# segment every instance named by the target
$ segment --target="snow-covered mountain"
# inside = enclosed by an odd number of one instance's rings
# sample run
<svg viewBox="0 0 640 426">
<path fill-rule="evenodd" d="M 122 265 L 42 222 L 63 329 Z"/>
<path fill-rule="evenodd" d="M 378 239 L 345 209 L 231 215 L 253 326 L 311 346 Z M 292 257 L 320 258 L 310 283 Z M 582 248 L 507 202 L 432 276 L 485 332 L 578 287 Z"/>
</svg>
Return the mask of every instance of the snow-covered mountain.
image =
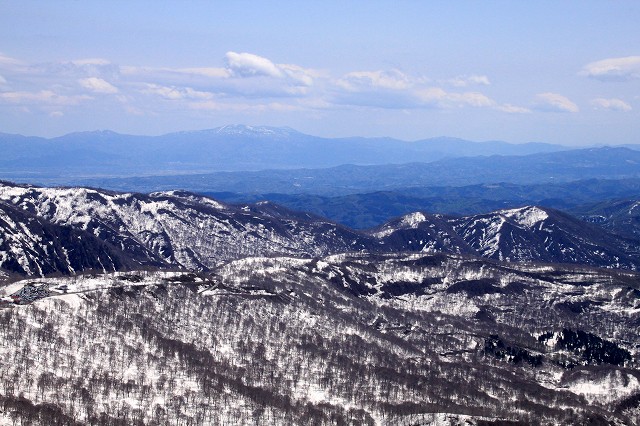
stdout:
<svg viewBox="0 0 640 426">
<path fill-rule="evenodd" d="M 583 264 L 619 268 L 637 268 L 640 264 L 637 258 L 638 249 L 637 242 L 611 235 L 599 227 L 591 225 L 557 210 L 535 207 L 526 207 L 517 209 L 503 210 L 495 213 L 464 218 L 452 222 L 456 231 L 477 251 L 484 257 L 508 261 L 535 260 L 550 262 Z"/>
<path fill-rule="evenodd" d="M 610 233 L 599 227 L 553 209 L 528 206 L 521 208 L 502 210 L 486 214 L 457 218 L 438 215 L 428 215 L 418 212 L 406 215 L 371 231 L 372 236 L 380 238 L 389 251 L 404 250 L 414 251 L 463 253 L 502 261 L 513 262 L 533 261 L 553 263 L 571 263 L 613 268 L 640 269 L 640 258 L 638 254 L 639 241 L 633 238 L 625 238 Z"/>
<path fill-rule="evenodd" d="M 118 270 L 142 265 L 181 268 L 197 271 L 215 268 L 225 262 L 243 257 L 285 255 L 304 257 L 350 252 L 386 253 L 391 252 L 437 252 L 467 254 L 509 262 L 573 263 L 611 268 L 638 269 L 640 265 L 638 253 L 639 241 L 609 233 L 601 228 L 552 209 L 528 207 L 460 218 L 414 213 L 401 217 L 371 231 L 359 232 L 307 213 L 295 212 L 268 202 L 246 205 L 230 205 L 188 192 L 172 191 L 147 194 L 120 193 L 86 188 L 48 188 L 0 183 L 0 200 L 17 221 L 32 223 L 37 229 L 6 227 L 0 267 L 14 272 L 41 275 L 57 271 L 68 273 L 85 269 Z M 103 257 L 88 252 L 66 266 L 42 266 L 46 263 L 66 262 L 64 252 L 73 253 L 75 241 L 83 242 L 76 253 L 83 253 L 86 247 L 98 248 L 113 260 L 106 263 Z M 60 243 L 64 247 L 52 252 L 46 251 Z"/>
<path fill-rule="evenodd" d="M 351 424 L 374 425 L 397 424 L 563 424 L 636 424 L 640 419 L 640 389 L 638 323 L 640 316 L 638 277 L 634 272 L 510 264 L 458 255 L 416 253 L 374 255 L 366 254 L 336 255 L 319 258 L 265 257 L 234 260 L 206 275 L 183 272 L 135 272 L 22 281 L 0 288 L 0 370 L 0 419 L 28 424 Z"/>
<path fill-rule="evenodd" d="M 154 266 L 162 266 L 161 262 L 147 258 L 140 259 L 133 252 L 124 252 L 95 236 L 71 226 L 53 224 L 43 218 L 1 201 L 0 202 L 0 268 L 20 274 L 42 276 L 56 273 L 71 274 L 77 271 L 95 270 L 101 272 L 140 268 L 145 265 Z"/>
<path fill-rule="evenodd" d="M 135 257 L 151 263 L 164 263 L 192 270 L 209 269 L 225 261 L 242 257 L 287 254 L 302 256 L 315 256 L 329 253 L 366 250 L 372 245 L 368 237 L 314 216 L 290 212 L 267 203 L 250 206 L 231 206 L 194 194 L 176 191 L 147 194 L 116 193 L 84 188 L 44 188 L 5 184 L 0 184 L 0 199 L 56 225 L 69 227 L 86 232 Z"/>
<path fill-rule="evenodd" d="M 635 424 L 640 423 L 640 339 L 640 289 L 635 242 L 551 209 L 526 207 L 460 218 L 414 212 L 367 232 L 354 231 L 308 213 L 292 211 L 275 204 L 230 205 L 188 192 L 120 193 L 88 188 L 46 188 L 1 182 L 0 193 L 0 424 L 288 424 L 417 424 Z"/>
</svg>

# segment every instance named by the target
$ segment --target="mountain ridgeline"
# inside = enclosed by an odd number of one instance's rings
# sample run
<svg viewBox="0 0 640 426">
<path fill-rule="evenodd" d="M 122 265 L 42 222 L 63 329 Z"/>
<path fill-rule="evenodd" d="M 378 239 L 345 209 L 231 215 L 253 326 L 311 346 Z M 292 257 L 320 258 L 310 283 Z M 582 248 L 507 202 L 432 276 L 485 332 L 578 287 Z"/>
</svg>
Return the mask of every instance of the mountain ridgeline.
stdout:
<svg viewBox="0 0 640 426">
<path fill-rule="evenodd" d="M 319 168 L 350 164 L 366 165 L 415 162 L 429 162 L 449 157 L 488 155 L 522 155 L 563 150 L 562 146 L 542 143 L 512 144 L 496 141 L 479 143 L 453 138 L 442 137 L 409 142 L 388 138 L 322 138 L 301 133 L 289 128 L 261 127 L 232 125 L 208 130 L 172 133 L 159 136 L 144 136 L 124 135 L 109 131 L 80 132 L 49 139 L 0 133 L 0 149 L 3 153 L 0 168 L 4 173 L 0 178 L 16 180 L 26 178 L 60 182 L 66 177 L 151 175 L 162 169 L 166 175 L 212 171 L 241 171 L 274 168 Z"/>
<path fill-rule="evenodd" d="M 367 166 L 347 164 L 329 168 L 297 169 L 277 169 L 254 171 L 223 172 L 188 174 L 173 174 L 168 172 L 161 176 L 145 176 L 110 178 L 83 178 L 71 176 L 49 180 L 67 185 L 91 186 L 126 191 L 150 192 L 179 188 L 196 192 L 232 192 L 249 195 L 270 193 L 289 194 L 311 194 L 331 197 L 382 191 L 393 191 L 447 186 L 453 187 L 507 183 L 516 185 L 565 184 L 581 180 L 619 180 L 640 178 L 640 151 L 622 147 L 601 147 L 525 155 L 499 155 L 450 158 L 424 163 L 388 164 Z"/>
<path fill-rule="evenodd" d="M 612 201 L 621 206 L 627 203 L 633 204 L 633 200 L 640 197 L 640 178 L 627 178 L 625 179 L 590 179 L 566 182 L 538 184 L 522 184 L 504 183 L 478 184 L 462 186 L 429 186 L 398 188 L 391 190 L 332 196 L 309 194 L 264 193 L 203 192 L 201 193 L 229 203 L 253 203 L 265 200 L 269 200 L 295 210 L 308 211 L 353 228 L 362 229 L 373 228 L 397 217 L 417 211 L 462 216 L 473 215 L 503 209 L 517 208 L 528 205 L 533 205 L 561 210 L 590 221 L 598 221 L 597 216 L 602 216 L 595 209 L 608 209 Z"/>
<path fill-rule="evenodd" d="M 472 216 L 458 217 L 412 213 L 370 230 L 356 231 L 311 214 L 292 211 L 268 202 L 246 205 L 225 204 L 204 196 L 178 191 L 145 194 L 121 193 L 83 188 L 48 188 L 2 183 L 0 187 L 0 203 L 3 215 L 0 225 L 6 235 L 0 259 L 0 269 L 30 275 L 44 275 L 54 272 L 69 273 L 86 268 L 108 271 L 147 266 L 186 268 L 190 270 L 210 270 L 227 261 L 245 257 L 285 255 L 309 257 L 349 252 L 390 253 L 407 252 L 456 253 L 508 262 L 569 263 L 611 268 L 638 269 L 640 265 L 639 240 L 633 235 L 623 236 L 556 210 L 531 206 Z M 69 237 L 48 240 L 47 235 L 64 235 Z M 82 253 L 84 249 L 86 256 L 69 257 L 68 253 Z M 85 266 L 71 259 L 90 259 Z M 91 250 L 105 255 L 95 256 Z"/>
</svg>

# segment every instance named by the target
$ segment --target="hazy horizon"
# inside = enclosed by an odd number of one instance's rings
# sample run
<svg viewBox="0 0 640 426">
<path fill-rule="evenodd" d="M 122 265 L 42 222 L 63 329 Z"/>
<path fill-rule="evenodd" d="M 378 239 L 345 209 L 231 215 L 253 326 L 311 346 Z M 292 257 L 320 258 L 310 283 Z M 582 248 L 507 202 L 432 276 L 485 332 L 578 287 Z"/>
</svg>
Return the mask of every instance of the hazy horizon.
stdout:
<svg viewBox="0 0 640 426">
<path fill-rule="evenodd" d="M 491 139 L 475 140 L 467 139 L 443 134 L 413 139 L 404 139 L 382 134 L 373 136 L 364 136 L 356 134 L 342 134 L 331 137 L 322 136 L 315 134 L 304 132 L 290 126 L 273 126 L 266 124 L 260 124 L 250 125 L 242 123 L 228 123 L 220 126 L 187 130 L 177 130 L 155 134 L 147 133 L 135 133 L 121 132 L 107 128 L 99 128 L 83 130 L 73 130 L 69 132 L 47 136 L 32 134 L 15 133 L 5 132 L 0 129 L 0 134 L 10 134 L 28 137 L 34 137 L 48 139 L 54 139 L 76 134 L 109 132 L 125 136 L 148 137 L 153 137 L 164 136 L 172 134 L 205 132 L 219 130 L 228 127 L 237 126 L 251 128 L 255 128 L 288 129 L 307 136 L 329 139 L 350 139 L 354 138 L 375 139 L 390 139 L 400 142 L 417 142 L 431 140 L 446 139 L 459 140 L 467 142 L 481 143 L 502 142 L 515 145 L 528 144 L 552 144 L 549 142 L 533 140 L 517 142 L 506 140 Z M 607 146 L 615 144 L 594 144 L 576 145 L 572 146 L 560 143 L 552 145 L 558 145 L 565 146 L 569 148 L 585 148 L 605 145 Z"/>
</svg>

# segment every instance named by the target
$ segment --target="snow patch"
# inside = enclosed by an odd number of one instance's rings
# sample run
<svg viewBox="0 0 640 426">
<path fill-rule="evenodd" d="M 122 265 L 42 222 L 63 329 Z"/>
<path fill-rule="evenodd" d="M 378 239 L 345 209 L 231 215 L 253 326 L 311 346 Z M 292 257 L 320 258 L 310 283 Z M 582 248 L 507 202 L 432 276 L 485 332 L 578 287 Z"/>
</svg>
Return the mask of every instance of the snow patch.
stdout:
<svg viewBox="0 0 640 426">
<path fill-rule="evenodd" d="M 400 223 L 401 226 L 413 229 L 418 228 L 419 224 L 425 222 L 427 219 L 423 213 L 419 212 L 415 212 L 404 216 Z"/>
<path fill-rule="evenodd" d="M 528 228 L 532 227 L 538 223 L 545 220 L 549 217 L 547 213 L 543 210 L 539 208 L 534 206 L 526 207 L 514 209 L 500 211 L 501 214 L 507 217 Z"/>
</svg>

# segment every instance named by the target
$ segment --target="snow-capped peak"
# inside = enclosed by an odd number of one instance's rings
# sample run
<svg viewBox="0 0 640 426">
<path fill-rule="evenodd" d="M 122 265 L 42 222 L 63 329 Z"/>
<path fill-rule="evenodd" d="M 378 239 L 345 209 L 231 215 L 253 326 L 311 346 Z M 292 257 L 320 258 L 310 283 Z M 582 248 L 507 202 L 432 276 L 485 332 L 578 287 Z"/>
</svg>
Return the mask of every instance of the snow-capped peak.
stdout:
<svg viewBox="0 0 640 426">
<path fill-rule="evenodd" d="M 499 212 L 502 215 L 513 220 L 522 225 L 526 227 L 532 227 L 541 221 L 545 220 L 549 217 L 547 212 L 540 208 L 535 206 L 527 206 L 525 207 L 507 210 L 503 210 Z"/>
<path fill-rule="evenodd" d="M 423 213 L 419 212 L 415 212 L 406 215 L 403 217 L 399 225 L 408 228 L 413 229 L 418 227 L 420 223 L 426 222 L 427 218 Z"/>
<path fill-rule="evenodd" d="M 297 132 L 291 128 L 285 127 L 253 126 L 235 124 L 237 125 L 226 125 L 215 129 L 215 132 L 219 134 L 247 136 L 278 136 L 276 137 L 288 136 Z"/>
</svg>

